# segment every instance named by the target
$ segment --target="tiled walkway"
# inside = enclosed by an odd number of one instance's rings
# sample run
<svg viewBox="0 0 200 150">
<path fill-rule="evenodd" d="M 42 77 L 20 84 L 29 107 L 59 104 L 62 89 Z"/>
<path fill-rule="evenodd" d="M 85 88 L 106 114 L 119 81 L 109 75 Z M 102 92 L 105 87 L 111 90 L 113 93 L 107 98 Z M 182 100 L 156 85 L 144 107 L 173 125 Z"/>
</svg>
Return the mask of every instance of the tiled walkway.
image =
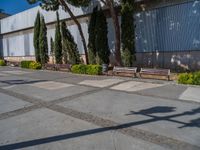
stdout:
<svg viewBox="0 0 200 150">
<path fill-rule="evenodd" d="M 199 88 L 197 87 L 180 86 L 173 83 L 162 81 L 140 80 L 135 80 L 130 78 L 108 77 L 102 76 L 98 77 L 90 76 L 80 76 L 67 73 L 44 71 L 32 71 L 15 68 L 1 67 L 0 74 L 6 74 L 0 77 L 0 150 L 3 149 L 7 150 L 12 149 L 45 149 L 96 150 L 165 150 L 169 149 L 192 150 L 200 150 L 200 123 L 199 119 L 200 111 L 200 104 L 198 100 Z"/>
</svg>

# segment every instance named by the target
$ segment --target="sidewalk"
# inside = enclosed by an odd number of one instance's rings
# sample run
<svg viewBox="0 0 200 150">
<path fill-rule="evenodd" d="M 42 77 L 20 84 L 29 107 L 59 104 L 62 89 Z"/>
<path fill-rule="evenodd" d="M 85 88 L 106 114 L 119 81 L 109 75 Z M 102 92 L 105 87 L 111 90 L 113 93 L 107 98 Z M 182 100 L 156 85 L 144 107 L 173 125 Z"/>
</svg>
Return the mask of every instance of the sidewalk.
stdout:
<svg viewBox="0 0 200 150">
<path fill-rule="evenodd" d="M 32 71 L 5 67 L 0 69 L 0 150 L 19 149 L 41 150 L 45 149 L 96 150 L 168 150 L 200 150 L 200 125 L 199 121 L 200 107 L 200 103 L 196 101 L 194 96 L 198 96 L 199 87 L 178 85 L 173 82 L 159 81 L 155 80 L 100 76 L 92 76 L 76 75 L 69 73 L 46 71 Z"/>
</svg>

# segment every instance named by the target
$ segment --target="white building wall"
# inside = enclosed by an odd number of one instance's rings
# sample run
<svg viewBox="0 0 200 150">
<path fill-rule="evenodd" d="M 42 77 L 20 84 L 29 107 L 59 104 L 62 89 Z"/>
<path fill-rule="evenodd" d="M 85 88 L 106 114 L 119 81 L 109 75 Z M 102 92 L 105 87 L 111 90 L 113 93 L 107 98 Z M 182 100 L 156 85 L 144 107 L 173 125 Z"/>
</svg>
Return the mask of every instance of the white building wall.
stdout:
<svg viewBox="0 0 200 150">
<path fill-rule="evenodd" d="M 24 29 L 29 28 L 34 26 L 34 22 L 38 11 L 44 16 L 46 23 L 48 23 L 56 21 L 56 15 L 55 11 L 47 11 L 43 10 L 40 6 L 36 7 L 35 7 L 9 17 L 0 20 L 0 25 L 1 27 L 0 34 L 2 34 L 15 31 Z M 89 7 L 85 8 L 78 7 L 74 7 L 70 5 L 69 6 L 71 9 L 74 15 L 77 16 L 85 15 L 92 12 L 94 6 L 95 6 L 99 3 L 95 0 L 93 0 Z M 60 8 L 58 11 L 60 16 L 60 19 L 66 19 L 70 18 L 69 14 Z"/>
<path fill-rule="evenodd" d="M 6 38 L 3 38 L 3 54 L 5 57 L 12 56 L 20 56 L 18 57 L 27 56 L 32 56 L 36 53 L 34 51 L 33 38 L 33 33 L 26 33 L 28 34 L 24 34 L 15 36 L 10 36 Z M 77 44 L 80 54 L 84 54 L 84 50 L 82 42 L 78 29 L 76 25 L 72 25 L 67 27 L 71 33 L 74 38 L 74 40 Z M 47 32 L 48 45 L 49 51 L 49 55 L 50 53 L 50 48 L 51 50 L 50 41 L 51 37 L 52 37 L 54 41 L 55 37 L 55 28 L 51 29 L 48 29 Z M 88 27 L 87 23 L 82 23 L 81 25 L 83 30 L 84 36 L 86 40 L 86 44 L 88 44 Z"/>
<path fill-rule="evenodd" d="M 25 55 L 24 36 L 25 35 L 18 35 L 20 36 L 16 36 L 3 39 L 3 52 L 4 56 L 23 56 Z M 27 43 L 28 45 L 30 44 L 28 43 Z"/>
<path fill-rule="evenodd" d="M 30 52 L 30 56 L 36 55 L 35 54 L 35 52 L 33 42 L 33 33 L 30 33 L 29 36 L 29 44 Z"/>
<path fill-rule="evenodd" d="M 44 16 L 46 24 L 55 22 L 56 20 L 56 12 L 54 11 L 47 11 L 43 10 L 40 6 L 38 6 L 9 17 L 0 20 L 0 35 L 3 35 L 2 43 L 2 46 L 3 56 L 7 57 L 12 56 L 21 56 L 19 57 L 28 56 L 33 56 L 35 52 L 34 53 L 33 38 L 33 33 L 24 33 L 24 35 L 21 31 L 31 28 L 35 27 L 34 26 L 35 19 L 38 11 Z M 67 27 L 70 31 L 73 36 L 79 50 L 80 54 L 84 54 L 84 50 L 82 42 L 79 31 L 78 30 L 76 25 L 72 25 Z M 84 8 L 80 8 L 74 7 L 70 5 L 72 11 L 75 15 L 76 16 L 80 16 L 88 14 L 92 12 L 93 8 L 97 5 L 101 5 L 102 4 L 98 4 L 97 0 L 95 0 L 91 3 L 90 7 Z M 48 42 L 49 54 L 51 49 L 50 44 L 50 40 L 51 36 L 54 40 L 55 32 L 55 28 L 51 29 L 53 28 L 47 30 L 47 34 Z M 86 40 L 86 44 L 88 44 L 88 24 L 86 21 L 85 23 L 81 23 L 82 29 Z M 69 14 L 68 14 L 60 8 L 58 11 L 59 13 L 60 20 L 66 19 L 70 19 L 70 18 Z M 113 28 L 109 26 L 109 30 Z M 114 35 L 109 35 L 110 38 Z M 14 34 L 11 32 L 14 32 L 18 34 Z M 8 35 L 9 36 L 4 36 L 4 35 Z M 109 45 L 112 46 L 112 44 Z"/>
<path fill-rule="evenodd" d="M 5 56 L 9 55 L 7 53 L 7 41 L 6 40 L 8 39 L 5 38 L 3 39 L 2 40 L 2 46 L 3 54 L 1 55 Z"/>
</svg>

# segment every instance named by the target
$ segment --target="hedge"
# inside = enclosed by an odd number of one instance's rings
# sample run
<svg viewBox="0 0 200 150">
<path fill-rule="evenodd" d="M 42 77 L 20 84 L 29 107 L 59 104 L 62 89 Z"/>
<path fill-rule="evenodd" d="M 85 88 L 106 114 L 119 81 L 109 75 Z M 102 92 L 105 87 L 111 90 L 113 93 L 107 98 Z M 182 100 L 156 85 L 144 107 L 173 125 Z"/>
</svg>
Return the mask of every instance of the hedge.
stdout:
<svg viewBox="0 0 200 150">
<path fill-rule="evenodd" d="M 81 64 L 79 65 L 73 65 L 71 69 L 72 73 L 81 74 L 98 75 L 100 75 L 102 72 L 102 66 L 100 65 L 85 65 Z"/>
<path fill-rule="evenodd" d="M 6 66 L 6 64 L 4 60 L 0 59 L 0 66 Z"/>
<path fill-rule="evenodd" d="M 28 68 L 29 69 L 30 64 L 35 61 L 28 61 L 24 60 L 26 61 L 21 61 L 21 68 Z"/>
<path fill-rule="evenodd" d="M 41 64 L 34 61 L 21 61 L 21 68 L 34 69 L 41 69 L 42 67 L 42 65 Z"/>
<path fill-rule="evenodd" d="M 86 74 L 86 65 L 79 64 L 81 65 L 73 65 L 71 69 L 71 70 L 73 73 L 82 74 Z"/>
<path fill-rule="evenodd" d="M 34 69 L 38 70 L 42 68 L 42 65 L 39 63 L 35 62 L 31 62 L 29 66 L 30 69 Z"/>
<path fill-rule="evenodd" d="M 86 70 L 86 74 L 93 75 L 100 75 L 102 72 L 102 66 L 100 65 L 87 65 Z"/>
<path fill-rule="evenodd" d="M 199 85 L 200 85 L 200 70 L 199 72 L 189 73 L 183 73 L 178 76 L 178 83 L 183 84 Z"/>
</svg>

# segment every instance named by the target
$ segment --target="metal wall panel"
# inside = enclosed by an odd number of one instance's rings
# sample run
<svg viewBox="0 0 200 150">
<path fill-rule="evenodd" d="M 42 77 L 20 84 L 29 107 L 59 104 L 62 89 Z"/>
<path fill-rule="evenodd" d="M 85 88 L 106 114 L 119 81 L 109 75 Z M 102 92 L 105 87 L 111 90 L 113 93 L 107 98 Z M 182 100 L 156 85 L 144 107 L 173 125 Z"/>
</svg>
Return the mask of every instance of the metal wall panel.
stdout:
<svg viewBox="0 0 200 150">
<path fill-rule="evenodd" d="M 143 52 L 166 51 L 177 51 L 196 50 L 200 50 L 200 36 L 199 32 L 200 28 L 200 1 L 195 1 L 193 2 L 185 3 L 177 5 L 167 7 L 159 8 L 154 10 L 143 12 L 138 13 L 135 15 L 136 23 L 136 52 Z"/>
<path fill-rule="evenodd" d="M 33 43 L 33 33 L 29 33 L 29 55 L 31 56 L 35 55 L 35 51 Z"/>
<path fill-rule="evenodd" d="M 24 55 L 26 56 L 30 56 L 30 47 L 29 38 L 29 34 L 25 34 L 27 35 L 24 35 Z"/>
<path fill-rule="evenodd" d="M 17 36 L 6 39 L 10 42 L 7 42 L 8 46 L 7 47 L 7 55 L 10 56 L 25 56 L 25 49 L 23 48 L 25 48 L 24 44 L 25 46 L 24 41 L 24 35 L 19 35 L 21 36 Z"/>
</svg>

